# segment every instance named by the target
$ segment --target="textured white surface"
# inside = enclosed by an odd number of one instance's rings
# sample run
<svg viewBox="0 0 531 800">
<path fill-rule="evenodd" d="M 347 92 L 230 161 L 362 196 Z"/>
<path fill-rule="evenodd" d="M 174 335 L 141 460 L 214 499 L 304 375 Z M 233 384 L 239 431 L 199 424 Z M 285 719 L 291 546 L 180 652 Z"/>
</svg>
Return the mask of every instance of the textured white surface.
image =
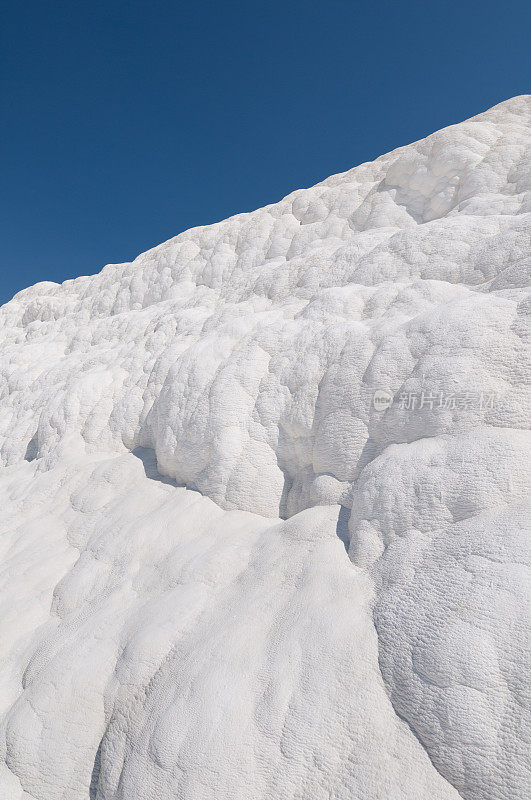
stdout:
<svg viewBox="0 0 531 800">
<path fill-rule="evenodd" d="M 520 97 L 258 211 L 184 233 L 126 264 L 107 266 L 99 275 L 26 289 L 0 310 L 0 492 L 1 558 L 0 795 L 21 800 L 201 800 L 216 798 L 317 800 L 423 800 L 433 798 L 512 800 L 526 795 L 525 754 L 529 736 L 527 641 L 526 496 L 529 486 L 529 348 L 526 342 L 531 218 L 530 97 Z M 373 407 L 375 389 L 395 398 L 387 410 Z"/>
</svg>

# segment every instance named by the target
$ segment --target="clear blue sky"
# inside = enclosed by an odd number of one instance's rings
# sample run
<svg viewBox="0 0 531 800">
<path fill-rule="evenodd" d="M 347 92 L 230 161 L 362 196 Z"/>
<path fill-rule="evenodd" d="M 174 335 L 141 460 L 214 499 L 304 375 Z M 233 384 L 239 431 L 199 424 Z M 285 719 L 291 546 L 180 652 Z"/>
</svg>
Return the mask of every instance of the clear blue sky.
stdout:
<svg viewBox="0 0 531 800">
<path fill-rule="evenodd" d="M 4 10 L 2 29 L 2 132 L 5 139 L 1 218 L 3 224 L 0 303 L 38 280 L 59 280 L 99 271 L 105 263 L 131 260 L 139 253 L 191 226 L 209 223 L 277 200 L 286 194 L 480 112 L 509 97 L 530 91 L 530 4 L 524 0 L 435 2 L 329 0 L 325 2 L 175 2 L 135 0 L 12 2 Z"/>
</svg>

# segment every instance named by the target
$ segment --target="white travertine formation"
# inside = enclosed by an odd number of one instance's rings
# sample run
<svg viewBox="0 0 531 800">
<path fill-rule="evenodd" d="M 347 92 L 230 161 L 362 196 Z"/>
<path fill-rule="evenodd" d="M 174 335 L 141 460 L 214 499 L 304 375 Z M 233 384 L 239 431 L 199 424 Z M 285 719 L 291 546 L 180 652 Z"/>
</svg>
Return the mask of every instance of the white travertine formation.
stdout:
<svg viewBox="0 0 531 800">
<path fill-rule="evenodd" d="M 525 500 L 529 489 L 529 346 L 526 340 L 531 233 L 531 97 L 522 96 L 255 212 L 181 234 L 126 264 L 106 266 L 99 275 L 26 289 L 0 309 L 0 570 L 0 796 L 17 800 L 382 800 L 512 800 L 526 796 L 529 735 L 528 559 Z"/>
</svg>

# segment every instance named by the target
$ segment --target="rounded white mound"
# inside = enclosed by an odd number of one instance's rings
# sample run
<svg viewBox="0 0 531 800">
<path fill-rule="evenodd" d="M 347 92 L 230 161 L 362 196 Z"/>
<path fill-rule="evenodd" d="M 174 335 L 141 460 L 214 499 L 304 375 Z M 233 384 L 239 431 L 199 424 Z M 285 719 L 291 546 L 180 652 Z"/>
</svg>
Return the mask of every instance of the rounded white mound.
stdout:
<svg viewBox="0 0 531 800">
<path fill-rule="evenodd" d="M 526 339 L 531 242 L 530 97 L 516 97 L 472 119 L 289 196 L 276 205 L 183 233 L 127 264 L 106 266 L 99 275 L 26 289 L 0 310 L 0 437 L 4 587 L 0 596 L 4 642 L 0 789 L 19 800 L 185 799 L 422 800 L 426 797 L 507 800 L 526 795 L 525 746 L 530 724 L 525 699 L 527 558 L 524 504 L 529 485 L 529 347 Z"/>
</svg>

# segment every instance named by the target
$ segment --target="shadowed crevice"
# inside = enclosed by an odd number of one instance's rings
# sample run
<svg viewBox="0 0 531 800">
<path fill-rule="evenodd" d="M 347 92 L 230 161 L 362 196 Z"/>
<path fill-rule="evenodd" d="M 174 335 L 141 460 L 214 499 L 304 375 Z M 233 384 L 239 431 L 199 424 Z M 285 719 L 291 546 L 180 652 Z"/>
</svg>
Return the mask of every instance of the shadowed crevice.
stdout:
<svg viewBox="0 0 531 800">
<path fill-rule="evenodd" d="M 174 486 L 179 486 L 173 479 L 161 474 L 158 470 L 157 458 L 153 448 L 145 447 L 137 447 L 130 452 L 142 462 L 145 474 L 148 479 L 158 481 L 158 482 Z"/>
<path fill-rule="evenodd" d="M 24 458 L 27 462 L 33 461 L 37 456 L 39 444 L 38 443 L 37 433 L 36 432 L 29 442 L 27 446 Z"/>
<path fill-rule="evenodd" d="M 350 509 L 344 506 L 340 506 L 336 527 L 336 534 L 343 544 L 347 553 L 349 552 L 350 540 L 350 533 L 348 525 L 351 511 Z"/>
<path fill-rule="evenodd" d="M 103 737 L 98 747 L 96 754 L 92 771 L 89 789 L 89 796 L 90 800 L 98 800 L 98 790 L 99 778 L 101 770 L 101 758 L 103 742 Z"/>
</svg>

